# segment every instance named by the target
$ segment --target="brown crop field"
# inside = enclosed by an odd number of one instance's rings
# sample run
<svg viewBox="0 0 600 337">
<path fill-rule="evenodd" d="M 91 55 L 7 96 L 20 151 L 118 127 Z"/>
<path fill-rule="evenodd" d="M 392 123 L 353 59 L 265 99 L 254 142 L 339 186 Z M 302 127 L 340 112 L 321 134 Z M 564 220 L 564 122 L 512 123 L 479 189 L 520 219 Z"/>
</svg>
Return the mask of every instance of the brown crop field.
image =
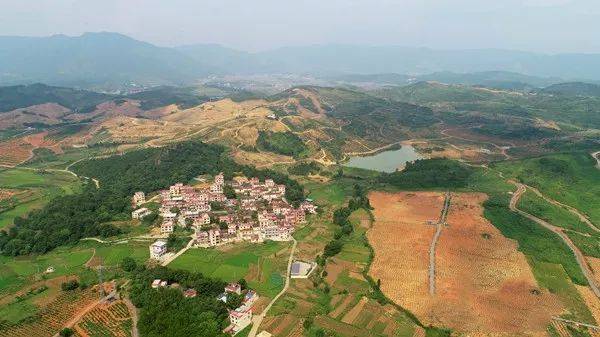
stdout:
<svg viewBox="0 0 600 337">
<path fill-rule="evenodd" d="M 436 248 L 436 294 L 430 295 L 428 291 L 429 246 L 433 235 L 434 227 L 425 222 L 438 218 L 443 202 L 443 194 L 432 192 L 405 192 L 393 194 L 377 192 L 370 194 L 371 204 L 374 208 L 375 222 L 367 236 L 375 251 L 375 257 L 370 273 L 376 279 L 381 279 L 381 289 L 391 299 L 416 314 L 424 323 L 448 327 L 472 336 L 496 334 L 510 336 L 544 334 L 552 316 L 560 314 L 562 309 L 557 298 L 549 293 L 539 289 L 524 256 L 518 252 L 516 243 L 507 239 L 483 217 L 481 204 L 487 197 L 483 194 L 467 193 L 453 194 L 447 221 L 449 225 L 443 228 Z"/>
<path fill-rule="evenodd" d="M 25 321 L 16 325 L 8 326 L 0 325 L 0 337 L 17 337 L 52 336 L 60 331 L 70 319 L 76 316 L 79 311 L 92 304 L 98 300 L 98 293 L 92 288 L 88 288 L 84 290 L 78 290 L 62 293 L 42 310 L 39 315 L 35 320 Z"/>
<path fill-rule="evenodd" d="M 131 316 L 126 304 L 119 300 L 111 303 L 103 303 L 98 305 L 93 309 L 84 315 L 78 323 L 74 327 L 75 331 L 81 336 L 103 336 L 126 337 L 131 336 Z"/>
</svg>

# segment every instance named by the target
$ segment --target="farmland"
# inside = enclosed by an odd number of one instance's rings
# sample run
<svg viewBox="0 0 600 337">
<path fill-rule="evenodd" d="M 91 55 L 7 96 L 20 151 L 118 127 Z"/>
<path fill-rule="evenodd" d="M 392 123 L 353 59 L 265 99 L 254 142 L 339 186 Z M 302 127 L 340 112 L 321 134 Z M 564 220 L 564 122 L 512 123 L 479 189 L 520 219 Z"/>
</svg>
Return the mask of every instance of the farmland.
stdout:
<svg viewBox="0 0 600 337">
<path fill-rule="evenodd" d="M 371 203 L 374 208 L 375 224 L 368 237 L 375 250 L 375 258 L 370 272 L 373 277 L 381 280 L 381 289 L 385 294 L 429 324 L 445 326 L 461 331 L 511 332 L 516 334 L 526 331 L 544 332 L 552 316 L 562 313 L 562 307 L 558 299 L 547 291 L 539 289 L 525 258 L 517 249 L 516 245 L 502 236 L 500 232 L 482 217 L 483 196 L 476 194 L 454 194 L 448 217 L 448 227 L 443 229 L 436 253 L 437 273 L 435 277 L 437 291 L 433 297 L 427 292 L 428 249 L 433 233 L 433 226 L 427 225 L 427 221 L 438 217 L 442 204 L 442 195 L 434 192 L 411 192 L 388 194 L 376 192 L 370 195 Z M 388 235 L 397 231 L 404 235 Z"/>
<path fill-rule="evenodd" d="M 260 327 L 276 336 L 298 336 L 303 334 L 311 336 L 327 331 L 341 336 L 370 337 L 389 336 L 410 337 L 417 331 L 425 333 L 425 329 L 419 326 L 406 314 L 390 303 L 380 303 L 373 294 L 372 286 L 364 276 L 370 262 L 370 251 L 364 236 L 371 222 L 369 213 L 362 208 L 352 213 L 349 218 L 354 230 L 347 238 L 339 254 L 327 260 L 326 265 L 315 271 L 309 279 L 293 279 L 289 290 L 275 304 Z M 342 178 L 325 184 L 307 183 L 310 197 L 323 209 L 320 214 L 311 219 L 310 223 L 296 233 L 299 241 L 296 256 L 300 259 L 311 259 L 320 252 L 336 230 L 330 219 L 332 207 L 339 207 L 352 193 L 353 179 Z"/>
<path fill-rule="evenodd" d="M 179 257 L 170 264 L 170 268 L 187 270 L 193 272 L 199 272 L 210 277 L 222 279 L 229 282 L 233 282 L 245 277 L 250 286 L 263 296 L 272 297 L 280 291 L 283 286 L 285 270 L 289 253 L 289 248 L 287 243 L 268 242 L 259 245 L 247 244 L 211 249 L 191 249 Z"/>
<path fill-rule="evenodd" d="M 66 172 L 48 171 L 37 171 L 20 168 L 13 168 L 7 169 L 0 169 L 0 189 L 9 189 L 18 193 L 14 195 L 11 204 L 5 208 L 0 208 L 0 229 L 11 225 L 14 218 L 18 216 L 23 216 L 33 209 L 40 208 L 48 202 L 52 198 L 59 195 L 70 194 L 77 190 L 80 185 L 79 179 Z"/>
<path fill-rule="evenodd" d="M 129 310 L 123 301 L 118 300 L 113 302 L 101 303 L 82 317 L 74 327 L 75 332 L 80 336 L 99 337 L 109 336 L 112 337 L 127 337 L 131 336 L 131 328 L 132 322 Z"/>
<path fill-rule="evenodd" d="M 46 310 L 41 311 L 34 319 L 27 320 L 15 325 L 4 325 L 0 326 L 0 336 L 5 337 L 20 337 L 43 336 L 52 336 L 63 328 L 65 323 L 77 314 L 79 310 L 97 301 L 99 295 L 92 287 L 84 290 L 78 290 L 62 293 L 55 299 L 45 306 Z"/>
</svg>

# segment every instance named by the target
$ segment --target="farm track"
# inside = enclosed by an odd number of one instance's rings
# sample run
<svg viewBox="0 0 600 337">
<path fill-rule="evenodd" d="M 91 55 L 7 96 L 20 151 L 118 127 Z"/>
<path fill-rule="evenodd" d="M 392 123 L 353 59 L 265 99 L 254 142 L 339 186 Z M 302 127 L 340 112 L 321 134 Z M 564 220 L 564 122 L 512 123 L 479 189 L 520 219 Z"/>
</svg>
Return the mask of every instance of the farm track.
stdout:
<svg viewBox="0 0 600 337">
<path fill-rule="evenodd" d="M 436 225 L 436 231 L 433 237 L 429 250 L 429 291 L 430 295 L 435 295 L 435 250 L 443 227 L 447 225 L 446 221 L 448 212 L 450 206 L 451 196 L 450 192 L 446 192 L 445 196 L 444 205 L 441 213 L 440 218 Z"/>
<path fill-rule="evenodd" d="M 518 182 L 510 181 L 517 186 L 517 190 L 514 192 L 509 205 L 510 210 L 519 214 L 535 222 L 558 235 L 574 254 L 577 262 L 581 269 L 583 274 L 588 282 L 591 289 L 594 293 L 596 297 L 600 299 L 600 290 L 596 284 L 593 273 L 587 263 L 584 256 L 571 240 L 564 232 L 562 228 L 555 226 L 524 211 L 520 210 L 517 206 L 521 196 L 527 190 L 527 186 Z"/>
<path fill-rule="evenodd" d="M 139 337 L 139 332 L 137 327 L 138 319 L 138 310 L 128 297 L 125 297 L 123 300 L 130 312 L 132 320 L 132 324 L 131 337 Z"/>
<path fill-rule="evenodd" d="M 271 301 L 259 315 L 253 318 L 253 324 L 248 337 L 255 337 L 262 322 L 266 315 L 270 309 L 279 298 L 288 290 L 290 283 L 291 263 L 292 265 L 293 258 L 297 245 L 297 240 L 292 237 L 293 243 L 288 261 L 286 273 L 286 278 L 284 287 Z"/>
<path fill-rule="evenodd" d="M 541 193 L 538 189 L 528 185 L 524 185 L 529 189 L 535 193 L 538 196 L 550 203 L 555 205 L 566 209 L 573 214 L 578 217 L 581 221 L 585 223 L 593 230 L 600 233 L 600 229 L 596 225 L 591 222 L 588 217 L 575 208 L 571 206 L 562 203 L 556 200 L 550 198 Z"/>
</svg>

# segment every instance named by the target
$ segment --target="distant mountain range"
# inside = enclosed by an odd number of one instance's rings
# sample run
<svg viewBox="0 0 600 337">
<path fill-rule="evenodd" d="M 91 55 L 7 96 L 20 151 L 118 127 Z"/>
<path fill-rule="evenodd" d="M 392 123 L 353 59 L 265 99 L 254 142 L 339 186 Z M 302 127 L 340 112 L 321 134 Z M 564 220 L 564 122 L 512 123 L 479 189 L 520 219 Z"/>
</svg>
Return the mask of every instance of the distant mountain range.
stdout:
<svg viewBox="0 0 600 337">
<path fill-rule="evenodd" d="M 289 47 L 256 53 L 240 51 L 213 44 L 196 45 L 171 48 L 160 47 L 116 33 L 87 33 L 77 37 L 58 35 L 47 37 L 0 37 L 0 81 L 1 85 L 41 82 L 52 84 L 84 87 L 103 84 L 118 85 L 132 82 L 143 85 L 181 85 L 211 75 L 286 74 L 309 74 L 315 76 L 335 76 L 351 74 L 408 74 L 412 76 L 434 73 L 434 77 L 444 77 L 450 81 L 466 81 L 470 84 L 478 84 L 477 77 L 487 73 L 486 81 L 492 81 L 495 76 L 500 84 L 543 86 L 561 81 L 555 79 L 600 81 L 600 54 L 566 54 L 550 55 L 526 52 L 493 49 L 471 50 L 436 50 L 425 48 L 411 48 L 394 46 L 374 47 L 342 45 L 324 45 L 300 47 Z M 480 73 L 469 79 L 467 73 Z"/>
</svg>

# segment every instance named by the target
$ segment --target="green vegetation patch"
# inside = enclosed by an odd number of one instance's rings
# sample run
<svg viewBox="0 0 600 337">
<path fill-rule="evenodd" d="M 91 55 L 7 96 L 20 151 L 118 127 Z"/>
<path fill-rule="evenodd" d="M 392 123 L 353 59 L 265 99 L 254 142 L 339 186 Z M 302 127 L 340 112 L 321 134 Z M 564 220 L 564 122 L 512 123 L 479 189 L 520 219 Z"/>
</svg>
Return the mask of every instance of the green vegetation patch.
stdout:
<svg viewBox="0 0 600 337">
<path fill-rule="evenodd" d="M 502 171 L 509 177 L 515 178 L 538 189 L 546 196 L 571 206 L 586 214 L 594 224 L 600 224 L 600 207 L 596 207 L 600 202 L 600 170 L 595 167 L 596 162 L 588 152 L 577 152 L 575 153 L 562 153 L 535 158 L 497 163 L 493 166 Z"/>
<path fill-rule="evenodd" d="M 298 158 L 306 155 L 308 148 L 304 143 L 300 137 L 291 132 L 282 132 L 260 131 L 256 143 L 259 147 L 267 151 L 290 156 Z"/>
<path fill-rule="evenodd" d="M 474 169 L 466 165 L 453 160 L 441 159 L 428 159 L 426 160 L 419 160 L 407 163 L 405 169 L 401 171 L 381 175 L 379 182 L 403 189 L 459 188 L 468 186 L 471 182 L 471 177 L 474 173 Z"/>
<path fill-rule="evenodd" d="M 173 268 L 202 273 L 207 276 L 222 279 L 229 282 L 233 282 L 245 277 L 250 286 L 258 291 L 261 295 L 272 297 L 283 288 L 283 279 L 282 275 L 285 271 L 287 259 L 289 252 L 279 253 L 286 245 L 285 243 L 273 242 L 266 242 L 262 244 L 242 244 L 235 247 L 229 247 L 225 250 L 213 249 L 191 249 L 169 264 Z"/>
<path fill-rule="evenodd" d="M 521 196 L 518 207 L 522 210 L 546 221 L 554 225 L 567 229 L 589 234 L 595 233 L 596 232 L 583 222 L 575 215 L 564 208 L 550 203 L 534 193 L 533 191 L 527 190 L 528 191 Z"/>
</svg>

